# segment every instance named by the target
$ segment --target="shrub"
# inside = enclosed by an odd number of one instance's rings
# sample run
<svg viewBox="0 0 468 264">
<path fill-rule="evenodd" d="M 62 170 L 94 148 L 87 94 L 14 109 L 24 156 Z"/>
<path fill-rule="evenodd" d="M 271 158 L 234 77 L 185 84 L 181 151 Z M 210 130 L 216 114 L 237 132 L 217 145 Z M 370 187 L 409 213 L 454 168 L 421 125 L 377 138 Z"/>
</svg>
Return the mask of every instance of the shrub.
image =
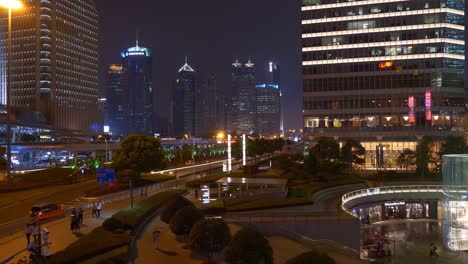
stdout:
<svg viewBox="0 0 468 264">
<path fill-rule="evenodd" d="M 194 206 L 193 205 L 189 200 L 188 200 L 183 197 L 179 196 L 178 197 L 172 200 L 163 208 L 161 212 L 160 219 L 164 222 L 168 224 L 170 223 L 171 219 L 175 214 L 178 210 L 188 205 Z"/>
<path fill-rule="evenodd" d="M 225 262 L 235 264 L 248 263 L 256 263 L 273 264 L 273 251 L 267 239 L 263 235 L 263 234 L 252 228 L 243 228 L 235 234 L 233 238 L 226 248 L 224 254 Z"/>
<path fill-rule="evenodd" d="M 188 235 L 194 224 L 196 223 L 204 218 L 203 214 L 197 209 L 190 205 L 188 205 L 178 210 L 172 218 L 170 222 L 170 230 L 176 235 Z"/>
<path fill-rule="evenodd" d="M 192 250 L 204 255 L 208 257 L 208 260 L 210 260 L 212 254 L 220 251 L 224 249 L 226 245 L 230 242 L 231 237 L 229 228 L 225 222 L 221 219 L 205 219 L 195 224 L 190 232 L 187 243 Z"/>
<path fill-rule="evenodd" d="M 287 261 L 286 264 L 307 264 L 311 263 L 318 264 L 335 264 L 335 262 L 331 257 L 324 253 L 320 253 L 316 251 L 310 251 L 299 255 Z"/>
<path fill-rule="evenodd" d="M 120 229 L 126 229 L 125 225 L 119 220 L 113 217 L 110 217 L 104 221 L 102 227 L 106 230 L 112 232 L 113 232 Z"/>
</svg>

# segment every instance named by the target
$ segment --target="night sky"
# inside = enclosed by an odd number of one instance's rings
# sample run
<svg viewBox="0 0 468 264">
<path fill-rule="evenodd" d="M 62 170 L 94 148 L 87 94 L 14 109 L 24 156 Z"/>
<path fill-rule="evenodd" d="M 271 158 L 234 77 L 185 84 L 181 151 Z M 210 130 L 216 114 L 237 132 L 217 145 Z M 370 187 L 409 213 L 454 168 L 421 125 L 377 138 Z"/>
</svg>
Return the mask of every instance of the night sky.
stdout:
<svg viewBox="0 0 468 264">
<path fill-rule="evenodd" d="M 101 92 L 105 86 L 105 73 L 108 64 L 120 62 L 120 52 L 127 47 L 135 45 L 136 32 L 139 32 L 140 46 L 152 47 L 154 68 L 153 76 L 157 111 L 157 116 L 167 116 L 171 92 L 177 70 L 183 65 L 185 56 L 189 56 L 189 64 L 201 75 L 212 73 L 216 74 L 220 88 L 229 89 L 231 64 L 236 57 L 245 62 L 249 57 L 256 63 L 259 82 L 263 80 L 263 64 L 272 59 L 278 62 L 281 68 L 281 86 L 283 90 L 285 115 L 285 128 L 302 128 L 302 106 L 301 53 L 300 0 L 237 0 L 233 1 L 219 0 L 131 0 L 96 0 L 100 16 L 100 44 Z"/>
</svg>

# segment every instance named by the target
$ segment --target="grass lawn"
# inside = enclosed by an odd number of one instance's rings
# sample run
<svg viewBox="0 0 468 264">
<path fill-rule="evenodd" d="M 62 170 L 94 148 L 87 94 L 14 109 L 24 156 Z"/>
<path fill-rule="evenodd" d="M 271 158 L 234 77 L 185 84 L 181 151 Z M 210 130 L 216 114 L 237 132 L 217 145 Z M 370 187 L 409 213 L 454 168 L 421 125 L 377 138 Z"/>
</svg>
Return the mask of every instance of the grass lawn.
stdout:
<svg viewBox="0 0 468 264">
<path fill-rule="evenodd" d="M 303 198 L 293 197 L 295 198 L 277 199 L 266 199 L 244 200 L 226 200 L 225 207 L 227 211 L 233 212 L 248 211 L 264 209 L 268 209 L 286 207 L 302 205 L 313 204 L 313 202 Z"/>
<path fill-rule="evenodd" d="M 59 184 L 63 183 L 67 181 L 68 176 L 72 174 L 74 170 L 69 168 L 52 168 L 44 170 L 31 172 L 23 174 L 16 174 L 15 176 L 18 180 L 26 182 L 36 182 L 48 184 Z"/>
<path fill-rule="evenodd" d="M 175 179 L 176 178 L 174 175 L 166 174 L 158 174 L 144 173 L 146 174 L 141 174 L 141 179 L 146 181 L 154 183 L 158 183 Z"/>
<path fill-rule="evenodd" d="M 226 177 L 237 178 L 286 178 L 284 177 L 280 177 L 280 172 L 276 170 L 269 170 L 271 171 L 262 172 L 250 175 L 246 174 L 242 171 L 237 171 L 229 173 L 220 173 L 209 175 L 205 177 L 191 181 L 187 182 L 187 187 L 194 188 L 199 188 L 200 186 L 201 185 L 206 184 L 210 184 L 214 183 L 219 180 Z"/>
<path fill-rule="evenodd" d="M 338 186 L 343 185 L 355 184 L 360 183 L 365 183 L 365 180 L 357 178 L 351 178 L 347 179 L 343 179 L 332 181 L 326 182 L 316 181 L 312 181 L 302 184 L 296 185 L 289 187 L 289 197 L 297 197 L 304 198 L 309 200 L 312 199 L 313 195 L 317 192 L 324 189 Z"/>
</svg>

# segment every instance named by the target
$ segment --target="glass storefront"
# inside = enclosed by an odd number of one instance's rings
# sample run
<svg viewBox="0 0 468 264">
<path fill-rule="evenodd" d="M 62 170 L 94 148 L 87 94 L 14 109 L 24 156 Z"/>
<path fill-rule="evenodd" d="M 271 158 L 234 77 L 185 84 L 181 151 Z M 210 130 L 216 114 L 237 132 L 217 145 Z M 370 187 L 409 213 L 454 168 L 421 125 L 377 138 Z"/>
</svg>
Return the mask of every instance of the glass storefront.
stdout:
<svg viewBox="0 0 468 264">
<path fill-rule="evenodd" d="M 361 224 L 368 224 L 376 222 L 381 221 L 396 219 L 437 219 L 437 201 L 390 201 L 385 203 L 368 205 L 359 206 L 355 211 L 359 212 L 359 217 Z M 466 210 L 468 215 L 468 204 Z"/>
</svg>

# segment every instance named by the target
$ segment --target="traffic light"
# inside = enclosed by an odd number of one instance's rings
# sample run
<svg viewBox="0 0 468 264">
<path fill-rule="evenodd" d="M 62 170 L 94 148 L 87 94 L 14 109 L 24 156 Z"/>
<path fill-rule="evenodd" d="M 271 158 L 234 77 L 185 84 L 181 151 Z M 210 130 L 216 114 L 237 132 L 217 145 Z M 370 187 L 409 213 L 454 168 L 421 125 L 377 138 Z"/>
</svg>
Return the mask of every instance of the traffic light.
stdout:
<svg viewBox="0 0 468 264">
<path fill-rule="evenodd" d="M 94 161 L 94 166 L 96 169 L 100 167 L 100 162 L 97 160 Z"/>
</svg>

